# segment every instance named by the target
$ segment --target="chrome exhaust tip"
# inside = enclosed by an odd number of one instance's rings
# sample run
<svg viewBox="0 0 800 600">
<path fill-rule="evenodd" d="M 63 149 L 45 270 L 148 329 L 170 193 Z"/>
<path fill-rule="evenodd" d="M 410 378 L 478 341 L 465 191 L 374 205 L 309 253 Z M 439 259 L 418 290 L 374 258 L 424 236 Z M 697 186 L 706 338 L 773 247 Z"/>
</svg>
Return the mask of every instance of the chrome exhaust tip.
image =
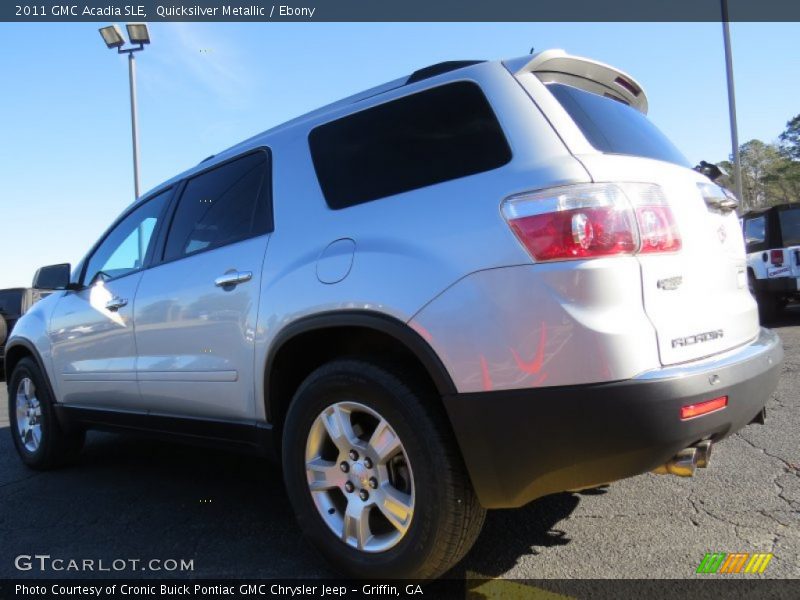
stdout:
<svg viewBox="0 0 800 600">
<path fill-rule="evenodd" d="M 697 468 L 706 468 L 710 462 L 712 447 L 712 440 L 704 440 L 695 445 L 697 449 Z"/>
<path fill-rule="evenodd" d="M 684 448 L 665 464 L 651 471 L 656 474 L 670 474 L 682 477 L 689 477 L 693 476 L 694 472 L 698 465 L 698 450 L 696 447 Z"/>
</svg>

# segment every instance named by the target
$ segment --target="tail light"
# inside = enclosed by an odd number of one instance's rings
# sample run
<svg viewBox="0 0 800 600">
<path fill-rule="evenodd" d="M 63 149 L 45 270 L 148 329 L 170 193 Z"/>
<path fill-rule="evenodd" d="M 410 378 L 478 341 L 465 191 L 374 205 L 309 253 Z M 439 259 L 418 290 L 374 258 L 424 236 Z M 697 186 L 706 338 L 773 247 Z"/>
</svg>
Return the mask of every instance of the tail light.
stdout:
<svg viewBox="0 0 800 600">
<path fill-rule="evenodd" d="M 535 260 L 544 261 L 579 259 L 639 253 L 675 252 L 681 249 L 681 239 L 671 211 L 661 188 L 653 184 L 627 184 L 579 184 L 510 197 L 502 203 L 502 212 L 511 229 Z"/>
<path fill-rule="evenodd" d="M 783 255 L 783 250 L 779 249 L 770 250 L 770 262 L 775 266 L 779 267 L 783 265 L 784 258 Z"/>
</svg>

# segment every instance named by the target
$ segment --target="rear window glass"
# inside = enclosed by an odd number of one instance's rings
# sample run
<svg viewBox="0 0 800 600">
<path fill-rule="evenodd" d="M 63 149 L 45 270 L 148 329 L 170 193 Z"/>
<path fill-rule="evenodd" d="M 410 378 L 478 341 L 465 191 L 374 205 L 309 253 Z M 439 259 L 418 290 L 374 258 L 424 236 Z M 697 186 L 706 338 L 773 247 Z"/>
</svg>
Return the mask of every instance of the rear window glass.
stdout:
<svg viewBox="0 0 800 600">
<path fill-rule="evenodd" d="M 374 107 L 315 128 L 309 135 L 310 150 L 318 178 L 327 203 L 331 208 L 339 209 L 497 168 L 511 160 L 511 151 L 491 106 L 478 85 L 470 82 L 456 82 L 424 91 Z"/>
<path fill-rule="evenodd" d="M 689 167 L 688 161 L 664 134 L 639 111 L 620 101 L 559 83 L 549 83 L 548 89 L 569 114 L 592 146 L 602 152 L 607 153 L 637 156 L 665 161 Z"/>
<path fill-rule="evenodd" d="M 794 209 L 783 210 L 779 212 L 780 218 L 781 235 L 784 246 L 800 245 L 800 208 L 792 208 Z"/>
<path fill-rule="evenodd" d="M 14 289 L 12 290 L 0 290 L 0 314 L 8 316 L 19 316 L 21 313 L 22 299 L 24 291 L 20 289 Z"/>
</svg>

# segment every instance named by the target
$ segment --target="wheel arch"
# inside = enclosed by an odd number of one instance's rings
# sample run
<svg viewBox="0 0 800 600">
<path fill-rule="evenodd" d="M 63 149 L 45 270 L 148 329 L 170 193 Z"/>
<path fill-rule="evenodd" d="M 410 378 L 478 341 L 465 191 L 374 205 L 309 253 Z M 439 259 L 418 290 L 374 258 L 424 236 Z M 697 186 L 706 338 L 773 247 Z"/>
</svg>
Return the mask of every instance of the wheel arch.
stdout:
<svg viewBox="0 0 800 600">
<path fill-rule="evenodd" d="M 35 362 L 46 377 L 47 372 L 44 368 L 44 364 L 39 353 L 36 349 L 34 345 L 23 338 L 24 339 L 16 339 L 5 349 L 4 366 L 7 381 L 9 380 L 12 373 L 17 364 L 25 357 L 31 357 Z"/>
<path fill-rule="evenodd" d="M 3 366 L 5 373 L 5 378 L 8 386 L 14 370 L 21 360 L 27 357 L 32 358 L 36 363 L 47 385 L 51 397 L 57 403 L 57 396 L 55 395 L 53 385 L 50 379 L 49 373 L 39 352 L 34 344 L 25 338 L 15 338 L 5 350 L 4 362 Z"/>
<path fill-rule="evenodd" d="M 408 324 L 388 315 L 367 311 L 340 311 L 301 318 L 285 327 L 277 336 L 268 353 L 264 369 L 264 408 L 267 421 L 279 431 L 294 392 L 305 377 L 322 364 L 333 358 L 358 355 L 376 358 L 392 358 L 402 362 L 427 380 L 441 396 L 455 393 L 456 389 L 448 371 L 429 343 Z"/>
</svg>

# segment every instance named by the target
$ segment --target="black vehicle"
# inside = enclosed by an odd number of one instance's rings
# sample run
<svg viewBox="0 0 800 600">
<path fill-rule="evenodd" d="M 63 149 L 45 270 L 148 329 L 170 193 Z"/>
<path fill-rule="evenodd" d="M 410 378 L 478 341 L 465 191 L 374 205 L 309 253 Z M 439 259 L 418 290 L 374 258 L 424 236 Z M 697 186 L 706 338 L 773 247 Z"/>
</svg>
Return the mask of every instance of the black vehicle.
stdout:
<svg viewBox="0 0 800 600">
<path fill-rule="evenodd" d="M 746 246 L 748 269 L 748 278 L 751 291 L 758 302 L 762 317 L 771 318 L 777 315 L 789 301 L 800 299 L 800 203 L 791 203 L 750 211 L 741 216 Z"/>
<path fill-rule="evenodd" d="M 0 316 L 5 323 L 0 325 L 0 372 L 2 372 L 5 352 L 5 341 L 10 334 L 16 322 L 30 307 L 34 302 L 42 297 L 39 290 L 32 290 L 28 288 L 9 288 L 5 289 L 0 289 Z"/>
</svg>

